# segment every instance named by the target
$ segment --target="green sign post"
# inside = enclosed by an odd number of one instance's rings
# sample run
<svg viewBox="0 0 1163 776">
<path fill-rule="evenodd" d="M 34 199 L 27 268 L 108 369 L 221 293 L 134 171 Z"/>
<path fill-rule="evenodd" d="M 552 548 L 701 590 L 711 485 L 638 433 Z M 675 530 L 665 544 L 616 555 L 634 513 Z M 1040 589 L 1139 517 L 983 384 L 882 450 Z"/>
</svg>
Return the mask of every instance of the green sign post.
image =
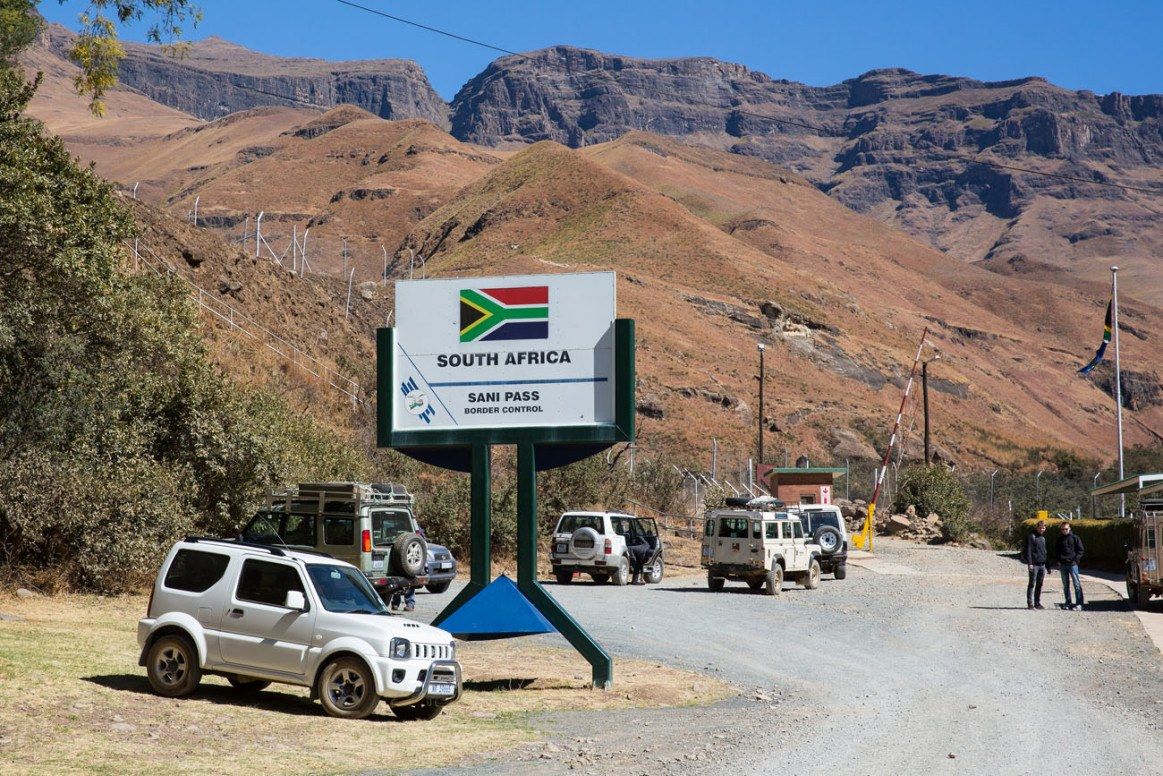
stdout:
<svg viewBox="0 0 1163 776">
<path fill-rule="evenodd" d="M 537 471 L 563 466 L 635 437 L 635 336 L 633 320 L 614 318 L 614 273 L 578 274 L 397 282 L 397 329 L 384 328 L 377 331 L 377 445 L 392 448 L 427 463 L 471 474 L 471 579 L 434 621 L 437 626 L 489 586 L 492 576 L 490 542 L 491 445 L 517 446 L 518 590 L 591 664 L 594 687 L 610 688 L 613 676 L 612 658 L 537 581 Z"/>
</svg>

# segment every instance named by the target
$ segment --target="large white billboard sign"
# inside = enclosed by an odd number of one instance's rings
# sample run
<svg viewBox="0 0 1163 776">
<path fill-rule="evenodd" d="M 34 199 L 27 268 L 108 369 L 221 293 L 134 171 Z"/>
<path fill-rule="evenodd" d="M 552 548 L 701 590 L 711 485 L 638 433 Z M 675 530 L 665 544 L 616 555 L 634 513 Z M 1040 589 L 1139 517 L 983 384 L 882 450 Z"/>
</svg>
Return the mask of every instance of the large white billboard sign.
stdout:
<svg viewBox="0 0 1163 776">
<path fill-rule="evenodd" d="M 613 272 L 400 281 L 396 285 L 396 324 L 393 383 L 397 392 L 393 405 L 393 430 L 401 431 L 514 426 L 586 426 L 614 424 L 614 360 L 615 276 Z"/>
</svg>

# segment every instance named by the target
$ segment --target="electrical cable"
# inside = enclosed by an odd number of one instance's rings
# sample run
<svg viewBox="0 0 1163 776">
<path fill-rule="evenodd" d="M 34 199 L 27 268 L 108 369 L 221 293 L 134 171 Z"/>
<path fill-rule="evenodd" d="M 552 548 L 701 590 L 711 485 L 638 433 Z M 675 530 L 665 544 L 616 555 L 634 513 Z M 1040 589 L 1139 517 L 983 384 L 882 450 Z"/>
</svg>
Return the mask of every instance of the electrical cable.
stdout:
<svg viewBox="0 0 1163 776">
<path fill-rule="evenodd" d="M 460 35 L 444 29 L 395 15 L 348 0 L 334 0 L 341 4 L 400 23 L 483 48 L 517 57 L 538 66 L 555 67 L 554 63 L 539 61 L 534 58 L 497 45 Z M 951 157 L 967 162 L 1034 175 L 1155 195 L 1163 195 L 1163 188 L 1151 188 L 1110 181 L 1098 181 L 1060 173 L 1047 172 L 940 149 Z M 727 107 L 689 101 L 688 103 L 784 125 L 802 128 L 823 135 L 823 128 L 804 123 L 759 113 L 739 108 Z"/>
</svg>

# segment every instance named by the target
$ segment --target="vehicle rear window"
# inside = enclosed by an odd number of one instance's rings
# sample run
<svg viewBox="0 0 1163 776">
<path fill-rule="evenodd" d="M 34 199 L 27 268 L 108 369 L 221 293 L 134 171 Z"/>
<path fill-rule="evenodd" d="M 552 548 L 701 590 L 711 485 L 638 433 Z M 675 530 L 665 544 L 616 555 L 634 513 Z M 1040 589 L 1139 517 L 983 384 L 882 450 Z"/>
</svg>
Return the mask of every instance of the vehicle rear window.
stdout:
<svg viewBox="0 0 1163 776">
<path fill-rule="evenodd" d="M 811 513 L 812 524 L 813 528 L 817 528 L 821 526 L 830 526 L 839 529 L 840 527 L 839 521 L 835 513 L 830 511 L 820 511 Z M 806 530 L 809 526 L 804 526 Z"/>
<path fill-rule="evenodd" d="M 282 544 L 315 547 L 315 519 L 314 515 L 291 514 L 287 515 L 274 512 L 263 512 L 255 516 L 243 531 L 243 537 L 248 541 L 266 544 Z"/>
<path fill-rule="evenodd" d="M 354 520 L 350 518 L 342 518 L 326 517 L 324 521 L 324 544 L 334 546 L 348 546 L 354 543 Z"/>
<path fill-rule="evenodd" d="M 719 538 L 731 538 L 744 539 L 748 538 L 749 525 L 750 521 L 745 517 L 725 517 L 719 519 Z"/>
<path fill-rule="evenodd" d="M 562 516 L 557 529 L 558 533 L 572 533 L 580 528 L 585 527 L 591 528 L 601 534 L 603 533 L 602 520 L 601 516 L 595 515 L 566 514 Z"/>
<path fill-rule="evenodd" d="M 400 510 L 382 510 L 372 512 L 373 543 L 378 546 L 390 546 L 401 534 L 412 531 L 412 525 L 408 513 Z"/>
<path fill-rule="evenodd" d="M 248 559 L 244 562 L 235 597 L 241 600 L 284 607 L 287 593 L 292 590 L 305 592 L 300 575 L 293 566 L 254 559 Z"/>
<path fill-rule="evenodd" d="M 166 588 L 191 592 L 205 592 L 221 579 L 229 563 L 229 556 L 221 554 L 181 548 L 177 553 L 170 565 L 163 583 Z"/>
</svg>

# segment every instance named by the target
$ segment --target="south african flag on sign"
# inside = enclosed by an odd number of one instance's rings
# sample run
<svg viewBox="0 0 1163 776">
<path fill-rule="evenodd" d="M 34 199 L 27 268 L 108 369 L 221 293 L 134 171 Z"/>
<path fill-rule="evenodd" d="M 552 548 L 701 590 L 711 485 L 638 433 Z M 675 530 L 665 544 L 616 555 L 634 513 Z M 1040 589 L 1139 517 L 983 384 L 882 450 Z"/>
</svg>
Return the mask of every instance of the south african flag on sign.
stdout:
<svg viewBox="0 0 1163 776">
<path fill-rule="evenodd" d="M 548 339 L 548 286 L 529 286 L 523 287 L 476 289 L 465 289 L 460 292 L 460 342 L 508 340 Z"/>
</svg>

